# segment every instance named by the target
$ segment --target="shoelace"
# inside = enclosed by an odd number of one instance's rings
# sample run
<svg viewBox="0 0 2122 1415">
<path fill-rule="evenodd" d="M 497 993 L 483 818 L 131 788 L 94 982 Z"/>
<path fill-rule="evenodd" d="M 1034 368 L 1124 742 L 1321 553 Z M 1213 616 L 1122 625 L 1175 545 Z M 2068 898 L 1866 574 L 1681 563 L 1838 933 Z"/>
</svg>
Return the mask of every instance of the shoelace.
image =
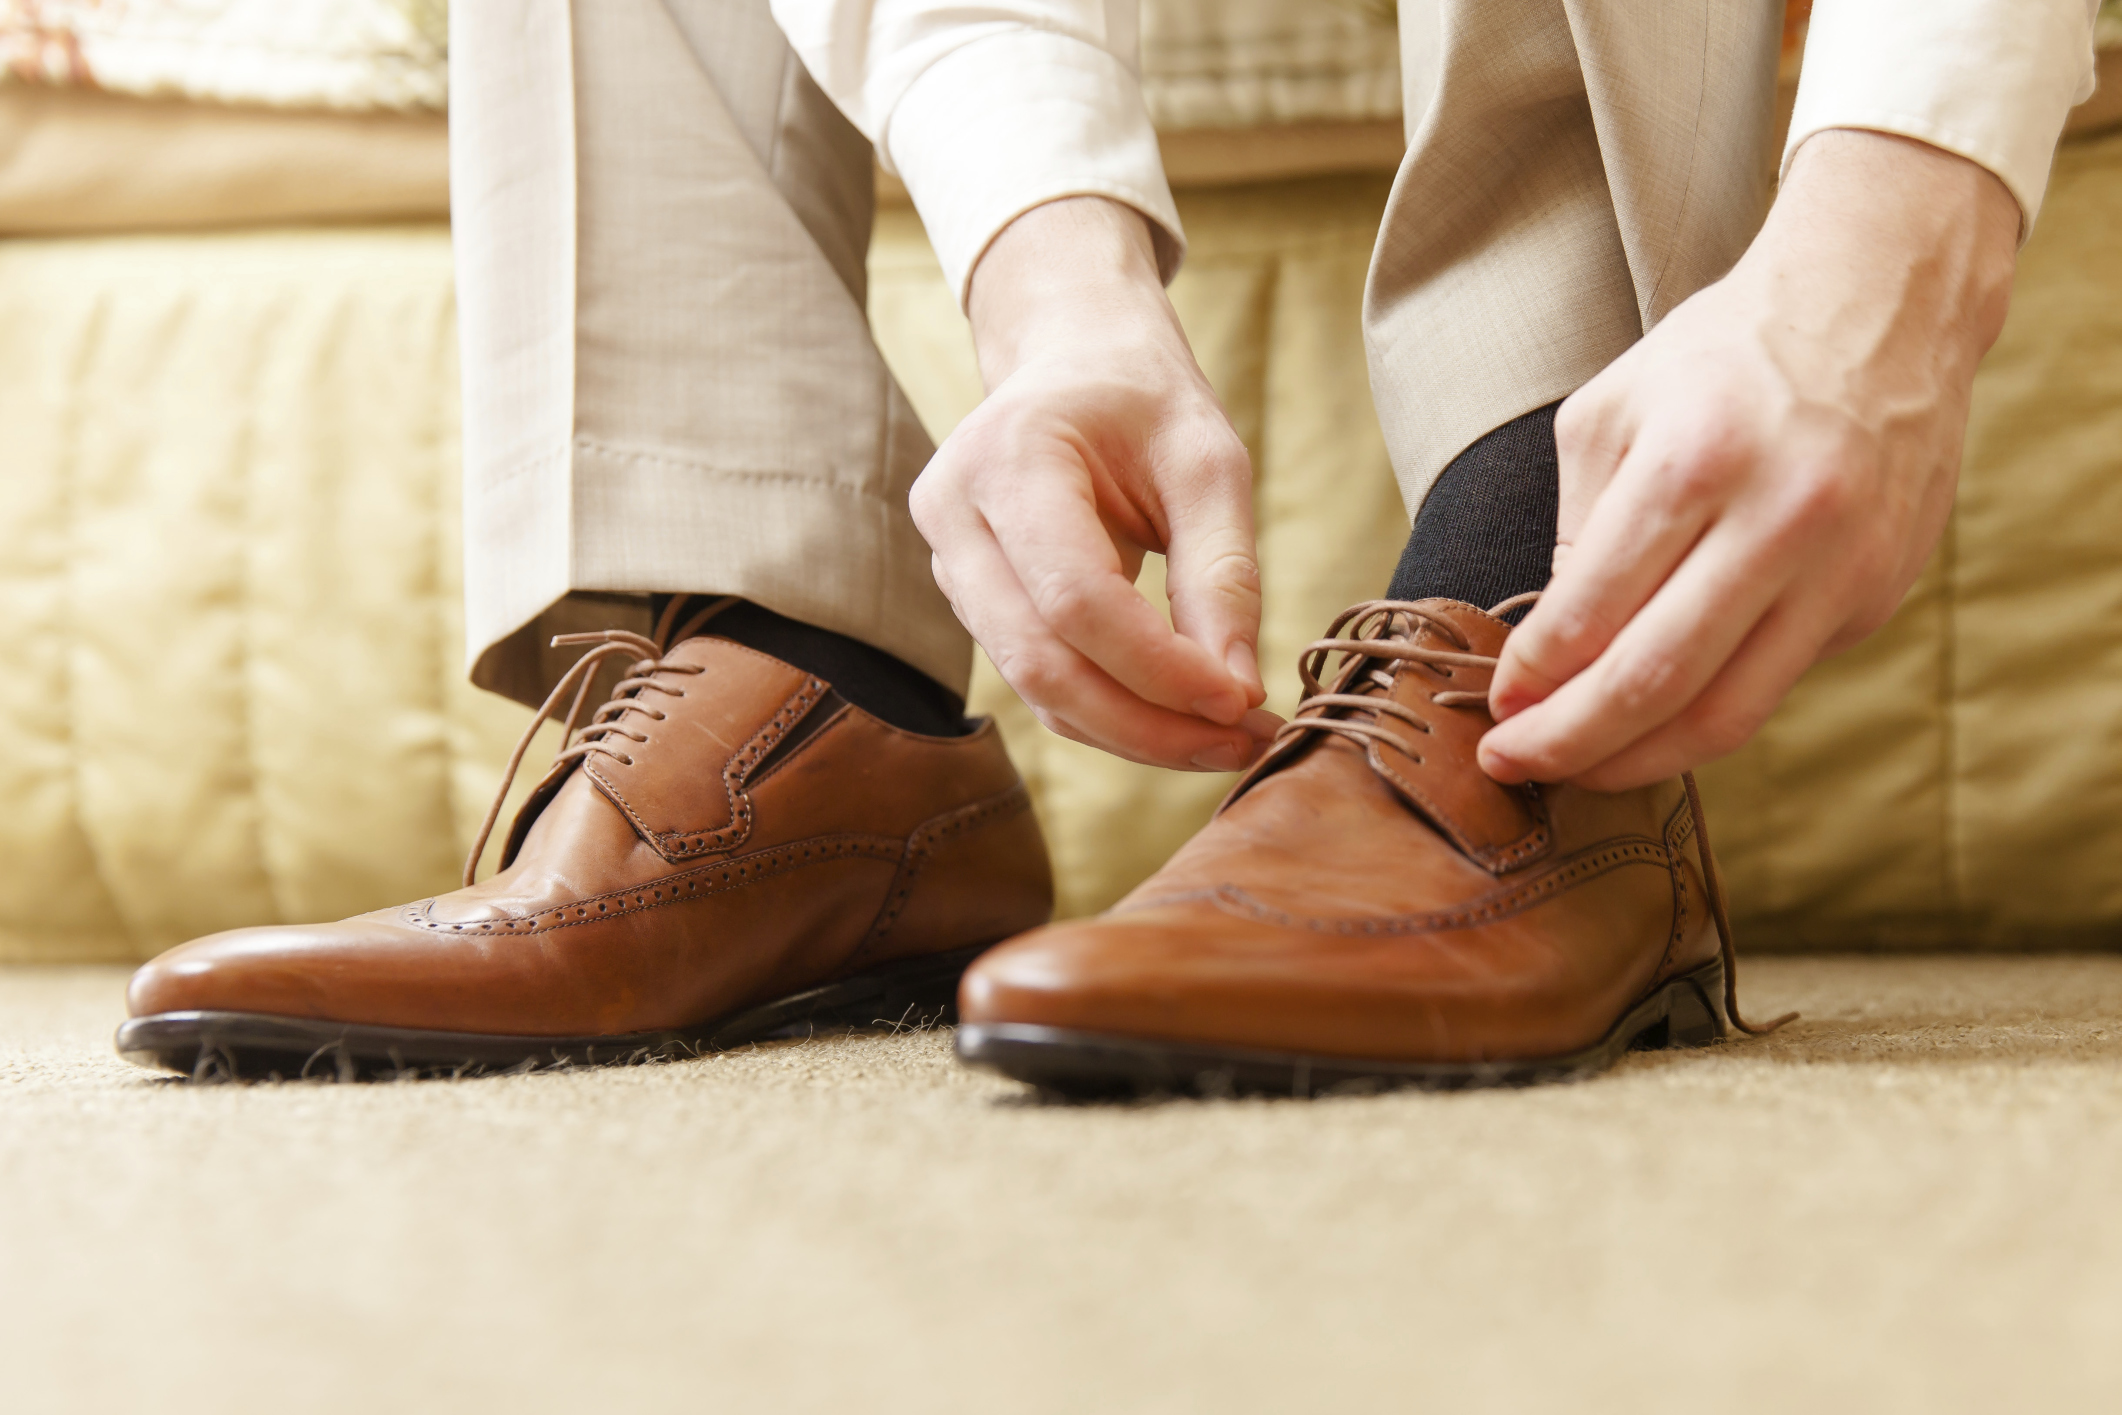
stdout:
<svg viewBox="0 0 2122 1415">
<path fill-rule="evenodd" d="M 627 766 L 634 760 L 617 741 L 646 742 L 647 734 L 636 731 L 625 720 L 634 713 L 656 722 L 668 715 L 641 699 L 648 691 L 676 697 L 684 692 L 656 680 L 657 673 L 701 674 L 704 667 L 669 661 L 668 650 L 696 634 L 710 619 L 736 601 L 734 596 L 717 599 L 689 618 L 675 634 L 670 630 L 690 597 L 673 596 L 650 637 L 626 629 L 555 636 L 553 646 L 591 645 L 564 674 L 527 726 L 511 754 L 494 797 L 465 862 L 461 884 L 469 888 L 527 750 L 538 731 L 564 697 L 574 694 L 563 724 L 562 743 L 548 768 L 599 753 Z M 603 705 L 577 730 L 589 689 L 604 661 L 630 653 L 635 659 Z"/>
<path fill-rule="evenodd" d="M 1330 626 L 1326 637 L 1311 643 L 1299 656 L 1299 672 L 1306 694 L 1293 717 L 1276 733 L 1274 748 L 1293 737 L 1316 732 L 1333 733 L 1357 742 L 1383 741 L 1404 750 L 1404 741 L 1380 725 L 1378 714 L 1389 715 L 1428 735 L 1434 728 L 1412 708 L 1388 699 L 1401 663 L 1420 662 L 1448 675 L 1457 667 L 1496 669 L 1500 659 L 1471 652 L 1471 643 L 1450 621 L 1411 602 L 1379 600 L 1361 603 L 1342 613 Z M 1760 1026 L 1745 1021 L 1738 1010 L 1734 937 L 1708 834 L 1701 797 L 1692 771 L 1681 775 L 1710 909 L 1720 942 L 1727 1014 L 1731 1022 L 1747 1035 L 1767 1035 L 1797 1018 L 1795 1011 Z M 1487 694 L 1447 690 L 1431 694 L 1430 701 L 1440 708 L 1486 707 Z M 1540 591 L 1505 599 L 1488 611 L 1494 617 L 1537 601 Z M 1428 648 L 1412 642 L 1425 625 L 1455 648 Z M 1329 683 L 1323 676 L 1333 655 L 1344 655 L 1342 664 Z M 1370 714 L 1369 721 L 1326 715 L 1332 710 Z"/>
</svg>

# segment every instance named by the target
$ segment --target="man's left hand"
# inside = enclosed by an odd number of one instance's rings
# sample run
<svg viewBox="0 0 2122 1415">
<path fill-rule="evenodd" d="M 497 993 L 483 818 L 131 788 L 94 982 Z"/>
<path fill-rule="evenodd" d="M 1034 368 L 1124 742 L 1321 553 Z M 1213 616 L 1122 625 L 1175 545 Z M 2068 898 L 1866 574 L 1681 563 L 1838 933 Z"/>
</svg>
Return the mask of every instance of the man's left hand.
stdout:
<svg viewBox="0 0 2122 1415">
<path fill-rule="evenodd" d="M 1555 575 L 1542 599 L 1509 638 L 1489 696 L 1498 724 L 1480 744 L 1480 765 L 1498 781 L 1570 781 L 1618 791 L 1664 778 L 1742 746 L 1812 663 L 1859 641 L 1891 616 L 1942 533 L 1955 489 L 1975 366 L 2001 330 L 2014 268 L 2021 210 L 2004 185 L 1979 165 L 1921 143 L 1866 131 L 1827 131 L 1806 142 L 1762 231 L 1732 274 L 1683 303 L 1633 348 L 1564 403 L 1557 420 L 1562 486 Z"/>
</svg>

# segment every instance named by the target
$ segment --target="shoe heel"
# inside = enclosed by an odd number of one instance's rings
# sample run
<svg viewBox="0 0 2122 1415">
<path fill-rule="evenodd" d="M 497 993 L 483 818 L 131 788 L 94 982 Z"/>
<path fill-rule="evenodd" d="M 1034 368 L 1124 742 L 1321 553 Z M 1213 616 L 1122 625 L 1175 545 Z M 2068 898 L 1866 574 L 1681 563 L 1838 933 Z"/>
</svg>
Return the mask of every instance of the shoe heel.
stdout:
<svg viewBox="0 0 2122 1415">
<path fill-rule="evenodd" d="M 980 946 L 900 963 L 873 974 L 883 985 L 880 991 L 866 999 L 842 1006 L 833 1020 L 843 1025 L 906 1028 L 953 1025 L 957 1022 L 956 1002 L 961 976 L 973 960 L 990 945 Z"/>
<path fill-rule="evenodd" d="M 1728 1026 L 1724 1015 L 1721 961 L 1674 982 L 1669 990 L 1665 1045 L 1673 1047 L 1698 1047 L 1714 1044 L 1727 1034 Z"/>
</svg>

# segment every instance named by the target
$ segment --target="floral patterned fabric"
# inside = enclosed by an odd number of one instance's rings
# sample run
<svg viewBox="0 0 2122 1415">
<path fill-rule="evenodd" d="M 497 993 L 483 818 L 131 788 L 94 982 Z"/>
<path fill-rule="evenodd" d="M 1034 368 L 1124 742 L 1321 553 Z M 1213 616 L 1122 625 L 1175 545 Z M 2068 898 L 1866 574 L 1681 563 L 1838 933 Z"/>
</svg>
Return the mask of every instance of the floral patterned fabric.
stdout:
<svg viewBox="0 0 2122 1415">
<path fill-rule="evenodd" d="M 406 110 L 441 109 L 446 103 L 447 0 L 0 0 L 0 79 L 98 89 L 124 94 L 291 107 Z"/>
<path fill-rule="evenodd" d="M 327 108 L 440 109 L 446 104 L 447 0 L 0 0 L 0 79 L 225 102 Z M 1397 117 L 1400 105 L 1397 45 L 1390 5 L 1383 0 L 1145 0 L 1143 22 L 1144 93 L 1156 121 L 1166 129 L 1215 128 Z"/>
</svg>

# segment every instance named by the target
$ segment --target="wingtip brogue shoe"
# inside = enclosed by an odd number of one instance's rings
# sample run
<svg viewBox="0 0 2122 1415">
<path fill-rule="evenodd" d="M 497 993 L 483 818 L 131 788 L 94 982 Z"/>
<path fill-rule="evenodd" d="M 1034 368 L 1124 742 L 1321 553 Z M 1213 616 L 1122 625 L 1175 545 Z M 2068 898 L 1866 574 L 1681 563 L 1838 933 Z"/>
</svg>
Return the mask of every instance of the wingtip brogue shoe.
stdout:
<svg viewBox="0 0 2122 1415">
<path fill-rule="evenodd" d="M 240 929 L 184 944 L 140 968 L 117 1048 L 135 1061 L 198 1074 L 270 1075 L 465 1072 L 688 1055 L 803 1025 L 851 1025 L 946 1018 L 962 968 L 985 946 L 1046 921 L 1053 897 L 1047 855 L 1024 788 L 991 722 L 959 737 L 926 737 L 894 727 L 842 700 L 823 679 L 723 638 L 691 637 L 667 652 L 638 634 L 599 634 L 577 677 L 603 656 L 630 660 L 629 674 L 558 759 L 517 818 L 499 874 L 451 893 L 329 924 Z"/>
<path fill-rule="evenodd" d="M 963 1059 L 1060 1092 L 1316 1092 L 1344 1086 L 1414 1085 L 1441 1088 L 1555 1079 L 1602 1068 L 1630 1046 L 1713 1042 L 1731 1023 L 1727 936 L 1693 786 L 1679 779 L 1612 795 L 1565 786 L 1502 786 L 1478 770 L 1474 747 L 1492 723 L 1485 704 L 1490 674 L 1510 625 L 1470 605 L 1435 600 L 1358 605 L 1304 654 L 1305 704 L 1204 829 L 1149 880 L 1103 916 L 1048 925 L 983 956 L 962 981 L 957 1046 Z"/>
</svg>

